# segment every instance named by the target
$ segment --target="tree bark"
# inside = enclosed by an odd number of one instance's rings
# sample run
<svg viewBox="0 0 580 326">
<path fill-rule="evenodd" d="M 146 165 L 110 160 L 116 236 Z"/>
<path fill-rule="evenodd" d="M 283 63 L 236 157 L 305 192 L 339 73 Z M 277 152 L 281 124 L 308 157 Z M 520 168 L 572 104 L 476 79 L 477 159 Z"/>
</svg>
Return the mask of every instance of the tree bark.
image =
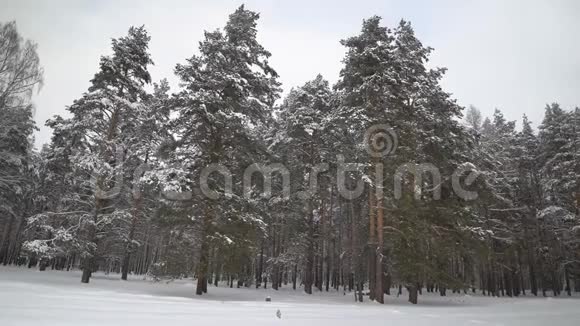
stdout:
<svg viewBox="0 0 580 326">
<path fill-rule="evenodd" d="M 83 261 L 81 283 L 89 283 L 91 277 L 95 262 L 95 257 L 97 253 L 97 248 L 91 249 L 87 256 Z M 99 198 L 95 198 L 95 206 L 93 216 L 93 224 L 89 225 L 87 232 L 88 233 L 87 238 L 88 242 L 93 242 L 96 248 L 97 245 L 96 231 L 96 227 L 98 220 L 99 210 L 101 206 L 101 201 Z"/>
<path fill-rule="evenodd" d="M 383 280 L 384 276 L 383 269 L 383 251 L 384 247 L 383 236 L 383 199 L 381 194 L 377 198 L 377 207 L 376 216 L 377 224 L 376 228 L 377 234 L 377 247 L 376 258 L 375 295 L 375 300 L 380 303 L 384 303 L 384 297 Z M 382 187 L 381 185 L 378 186 Z"/>
<path fill-rule="evenodd" d="M 257 268 L 256 277 L 256 288 L 258 288 L 261 286 L 262 280 L 264 256 L 264 239 L 261 240 L 260 251 L 260 255 L 258 264 Z"/>
<path fill-rule="evenodd" d="M 325 252 L 325 222 L 326 214 L 325 210 L 324 199 L 322 199 L 320 205 L 320 233 L 319 231 L 320 237 L 320 249 L 318 277 L 318 287 L 319 291 L 323 291 L 324 272 L 324 268 L 325 260 L 324 262 Z"/>
<path fill-rule="evenodd" d="M 383 280 L 384 276 L 383 261 L 384 237 L 383 238 L 384 220 L 383 195 L 383 166 L 377 158 L 373 158 L 369 175 L 373 175 L 375 184 L 369 187 L 369 207 L 370 241 L 370 251 L 369 284 L 370 299 L 375 300 L 380 303 L 384 303 L 384 295 Z"/>
<path fill-rule="evenodd" d="M 7 224 L 5 226 L 1 242 L 0 243 L 0 262 L 1 262 L 5 265 L 7 264 L 8 260 L 8 251 L 11 233 L 13 224 L 15 219 L 14 215 L 11 214 Z"/>
<path fill-rule="evenodd" d="M 197 276 L 196 295 L 201 295 L 207 292 L 207 280 L 209 248 L 209 240 L 208 236 L 211 219 L 211 209 L 208 207 L 206 210 L 202 227 L 200 254 L 199 263 L 197 267 Z"/>
<path fill-rule="evenodd" d="M 134 199 L 130 229 L 128 239 L 128 243 L 125 250 L 122 268 L 122 280 L 127 280 L 129 269 L 129 265 L 132 253 L 134 249 L 133 246 L 133 242 L 135 237 L 135 233 L 140 216 L 142 200 L 139 194 L 138 197 Z M 147 163 L 147 157 L 144 162 Z"/>
<path fill-rule="evenodd" d="M 304 281 L 305 293 L 312 294 L 313 277 L 314 259 L 314 213 L 309 204 L 309 208 L 308 233 L 308 245 L 306 257 L 306 267 L 304 273 L 305 273 L 304 277 Z"/>
<path fill-rule="evenodd" d="M 408 301 L 413 304 L 417 304 L 418 300 L 418 290 L 416 285 L 415 284 L 411 284 L 406 287 L 408 291 L 408 295 L 409 295 Z"/>
<path fill-rule="evenodd" d="M 571 288 L 569 274 L 568 269 L 565 265 L 564 267 L 565 279 L 566 286 L 565 287 L 565 291 L 567 292 L 568 296 L 571 296 Z"/>
<path fill-rule="evenodd" d="M 371 185 L 369 188 L 369 251 L 368 249 L 369 261 L 369 300 L 374 300 L 376 292 L 376 285 L 375 281 L 377 266 L 376 268 L 377 258 L 377 249 L 375 237 L 376 237 L 375 220 L 375 209 L 376 205 L 375 202 L 376 198 L 373 186 Z"/>
<path fill-rule="evenodd" d="M 82 275 L 81 280 L 82 283 L 89 283 L 92 271 L 90 270 L 92 269 L 91 258 L 86 258 L 83 263 Z"/>
<path fill-rule="evenodd" d="M 22 234 L 26 223 L 26 219 L 23 215 L 19 219 L 18 225 L 14 236 L 14 240 L 9 247 L 8 254 L 8 264 L 13 264 L 18 265 L 18 261 L 21 250 L 22 242 Z M 27 212 L 28 205 L 25 210 Z"/>
<path fill-rule="evenodd" d="M 294 267 L 292 277 L 292 284 L 293 290 L 296 290 L 297 276 L 298 271 L 297 270 L 297 264 L 295 264 Z"/>
</svg>

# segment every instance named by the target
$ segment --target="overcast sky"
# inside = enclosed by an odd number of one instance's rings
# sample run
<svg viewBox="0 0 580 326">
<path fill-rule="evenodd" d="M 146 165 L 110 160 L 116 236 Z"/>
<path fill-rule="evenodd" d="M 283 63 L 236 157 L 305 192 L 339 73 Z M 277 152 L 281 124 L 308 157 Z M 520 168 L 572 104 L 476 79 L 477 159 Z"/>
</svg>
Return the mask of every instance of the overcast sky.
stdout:
<svg viewBox="0 0 580 326">
<path fill-rule="evenodd" d="M 156 64 L 150 70 L 155 81 L 167 77 L 173 87 L 178 85 L 172 69 L 195 52 L 205 30 L 212 30 L 224 25 L 229 14 L 243 2 L 251 10 L 260 12 L 259 39 L 272 54 L 271 63 L 280 75 L 285 91 L 315 77 L 319 72 L 333 83 L 337 80 L 344 52 L 339 40 L 358 33 L 363 19 L 373 15 L 383 16 L 383 25 L 394 27 L 401 18 L 410 20 L 423 43 L 434 48 L 431 64 L 449 68 L 443 86 L 464 106 L 473 104 L 486 115 L 492 115 L 494 108 L 500 108 L 510 120 L 519 120 L 525 112 L 536 125 L 541 121 L 546 103 L 557 101 L 567 108 L 580 105 L 580 0 L 520 1 L 460 0 L 450 1 L 336 1 L 295 0 L 291 1 L 180 1 L 128 1 L 116 0 L 94 1 L 46 1 L 0 0 L 0 22 L 15 20 L 23 37 L 37 41 L 41 62 L 45 70 L 45 85 L 34 99 L 37 108 L 36 119 L 40 129 L 36 136 L 37 145 L 49 142 L 51 131 L 43 123 L 55 114 L 65 114 L 65 107 L 84 92 L 97 69 L 100 55 L 110 54 L 110 39 L 125 35 L 131 25 L 145 25 L 151 36 L 150 51 Z"/>
</svg>

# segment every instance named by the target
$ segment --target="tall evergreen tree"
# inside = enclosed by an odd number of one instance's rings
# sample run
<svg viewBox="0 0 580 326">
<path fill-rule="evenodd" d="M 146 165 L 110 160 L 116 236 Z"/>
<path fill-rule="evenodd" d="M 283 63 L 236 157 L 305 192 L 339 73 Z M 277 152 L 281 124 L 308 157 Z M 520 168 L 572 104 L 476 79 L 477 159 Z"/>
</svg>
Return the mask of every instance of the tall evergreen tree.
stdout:
<svg viewBox="0 0 580 326">
<path fill-rule="evenodd" d="M 68 120 L 57 117 L 48 123 L 58 131 L 55 139 L 62 148 L 52 148 L 56 153 L 66 151 L 70 165 L 71 187 L 63 203 L 56 205 L 57 211 L 43 213 L 32 221 L 43 225 L 56 215 L 79 221 L 68 225 L 79 226 L 61 229 L 62 232 L 74 232 L 74 236 L 63 236 L 77 241 L 77 249 L 83 261 L 82 283 L 88 283 L 99 256 L 99 245 L 107 242 L 103 237 L 111 234 L 111 227 L 120 220 L 130 220 L 129 208 L 119 195 L 123 190 L 123 162 L 128 159 L 127 154 L 131 152 L 128 147 L 134 137 L 133 129 L 140 107 L 146 96 L 143 86 L 151 81 L 147 68 L 152 62 L 148 51 L 148 43 L 150 39 L 143 27 L 131 27 L 126 37 L 112 40 L 113 55 L 101 57 L 100 68 L 92 80 L 88 92 L 66 109 L 73 115 Z M 55 239 L 49 239 L 52 244 Z"/>
<path fill-rule="evenodd" d="M 220 164 L 241 175 L 242 168 L 259 161 L 264 151 L 257 133 L 259 126 L 267 122 L 271 117 L 271 109 L 278 96 L 279 84 L 276 79 L 279 75 L 269 66 L 268 59 L 271 54 L 258 43 L 256 26 L 259 15 L 241 6 L 231 15 L 224 29 L 205 33 L 205 39 L 199 45 L 200 54 L 192 56 L 186 63 L 177 65 L 176 72 L 181 81 L 183 89 L 178 95 L 178 117 L 175 123 L 175 130 L 179 137 L 179 146 L 174 156 L 185 169 L 181 188 L 192 190 L 204 167 Z M 254 211 L 244 211 L 247 206 L 245 199 L 237 196 L 230 196 L 218 200 L 199 195 L 192 204 L 193 214 L 199 222 L 200 248 L 196 274 L 198 278 L 196 293 L 200 295 L 207 291 L 209 250 L 211 239 L 224 232 L 227 225 L 231 223 L 260 223 L 261 219 Z M 213 173 L 208 179 L 209 189 L 219 189 L 217 174 Z"/>
<path fill-rule="evenodd" d="M 32 134 L 36 127 L 33 118 L 33 112 L 34 108 L 31 102 L 31 95 L 42 85 L 43 77 L 43 71 L 40 65 L 36 44 L 31 41 L 24 41 L 17 31 L 15 22 L 5 23 L 0 23 L 0 217 L 0 246 L 0 261 L 5 265 L 11 260 L 12 252 L 11 248 L 17 248 L 25 216 L 30 205 L 27 198 L 33 185 L 30 173 L 34 164 Z"/>
</svg>

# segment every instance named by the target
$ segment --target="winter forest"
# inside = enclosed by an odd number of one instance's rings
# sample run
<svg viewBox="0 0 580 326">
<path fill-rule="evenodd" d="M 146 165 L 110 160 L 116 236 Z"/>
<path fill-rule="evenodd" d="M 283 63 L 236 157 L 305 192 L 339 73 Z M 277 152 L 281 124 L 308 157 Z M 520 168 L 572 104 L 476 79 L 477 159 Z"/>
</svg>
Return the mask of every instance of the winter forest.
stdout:
<svg viewBox="0 0 580 326">
<path fill-rule="evenodd" d="M 440 84 L 447 69 L 428 63 L 433 49 L 420 42 L 408 20 L 389 26 L 376 15 L 363 20 L 359 33 L 339 40 L 345 51 L 339 80 L 333 85 L 314 70 L 310 81 L 283 94 L 276 68 L 268 62 L 272 54 L 257 41 L 259 14 L 242 6 L 224 18 L 221 29 L 206 31 L 196 53 L 175 64 L 174 72 L 181 83 L 175 89 L 165 80 L 152 80 L 149 70 L 156 60 L 149 54 L 147 26 L 132 26 L 125 35 L 112 35 L 110 53 L 103 53 L 88 89 L 66 108 L 67 114 L 46 121 L 54 136 L 41 148 L 34 149 L 34 109 L 33 96 L 43 85 L 43 67 L 34 40 L 26 40 L 17 30 L 17 22 L 0 22 L 0 263 L 18 273 L 75 273 L 75 281 L 91 287 L 97 274 L 129 282 L 145 279 L 155 284 L 191 279 L 187 292 L 203 297 L 225 287 L 245 291 L 293 291 L 305 297 L 334 292 L 354 304 L 366 302 L 388 303 L 388 298 L 401 296 L 410 303 L 421 305 L 422 297 L 464 295 L 505 298 L 576 296 L 580 289 L 580 108 L 537 102 L 537 109 L 545 108 L 542 124 L 534 126 L 524 114 L 520 121 L 508 121 L 499 109 L 486 118 L 475 106 L 462 107 Z"/>
</svg>

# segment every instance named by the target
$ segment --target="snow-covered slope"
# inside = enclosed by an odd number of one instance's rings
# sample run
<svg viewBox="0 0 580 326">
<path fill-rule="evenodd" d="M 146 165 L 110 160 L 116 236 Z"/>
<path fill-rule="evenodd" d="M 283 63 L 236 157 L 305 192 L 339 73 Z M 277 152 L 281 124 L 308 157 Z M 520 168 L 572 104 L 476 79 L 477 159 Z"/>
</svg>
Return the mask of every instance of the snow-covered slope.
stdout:
<svg viewBox="0 0 580 326">
<path fill-rule="evenodd" d="M 377 325 L 544 325 L 551 323 L 558 326 L 577 325 L 580 320 L 580 300 L 576 298 L 536 298 L 528 297 L 515 299 L 460 295 L 452 295 L 444 298 L 434 295 L 422 295 L 416 307 L 406 303 L 406 297 L 389 296 L 385 305 L 369 302 L 356 304 L 351 294 L 341 292 L 317 293 L 310 296 L 290 289 L 284 289 L 280 291 L 215 287 L 209 287 L 208 294 L 200 297 L 194 295 L 194 283 L 190 281 L 161 282 L 154 283 L 137 278 L 133 278 L 126 282 L 119 280 L 119 275 L 96 274 L 89 284 L 81 284 L 79 272 L 41 271 L 0 267 L 0 326 L 49 325 L 116 325 L 161 326 L 194 325 L 271 325 L 275 323 L 289 325 L 315 325 L 352 326 L 362 322 Z M 273 302 L 265 302 L 266 296 L 270 296 Z M 276 315 L 279 309 L 281 314 L 280 320 Z"/>
</svg>

